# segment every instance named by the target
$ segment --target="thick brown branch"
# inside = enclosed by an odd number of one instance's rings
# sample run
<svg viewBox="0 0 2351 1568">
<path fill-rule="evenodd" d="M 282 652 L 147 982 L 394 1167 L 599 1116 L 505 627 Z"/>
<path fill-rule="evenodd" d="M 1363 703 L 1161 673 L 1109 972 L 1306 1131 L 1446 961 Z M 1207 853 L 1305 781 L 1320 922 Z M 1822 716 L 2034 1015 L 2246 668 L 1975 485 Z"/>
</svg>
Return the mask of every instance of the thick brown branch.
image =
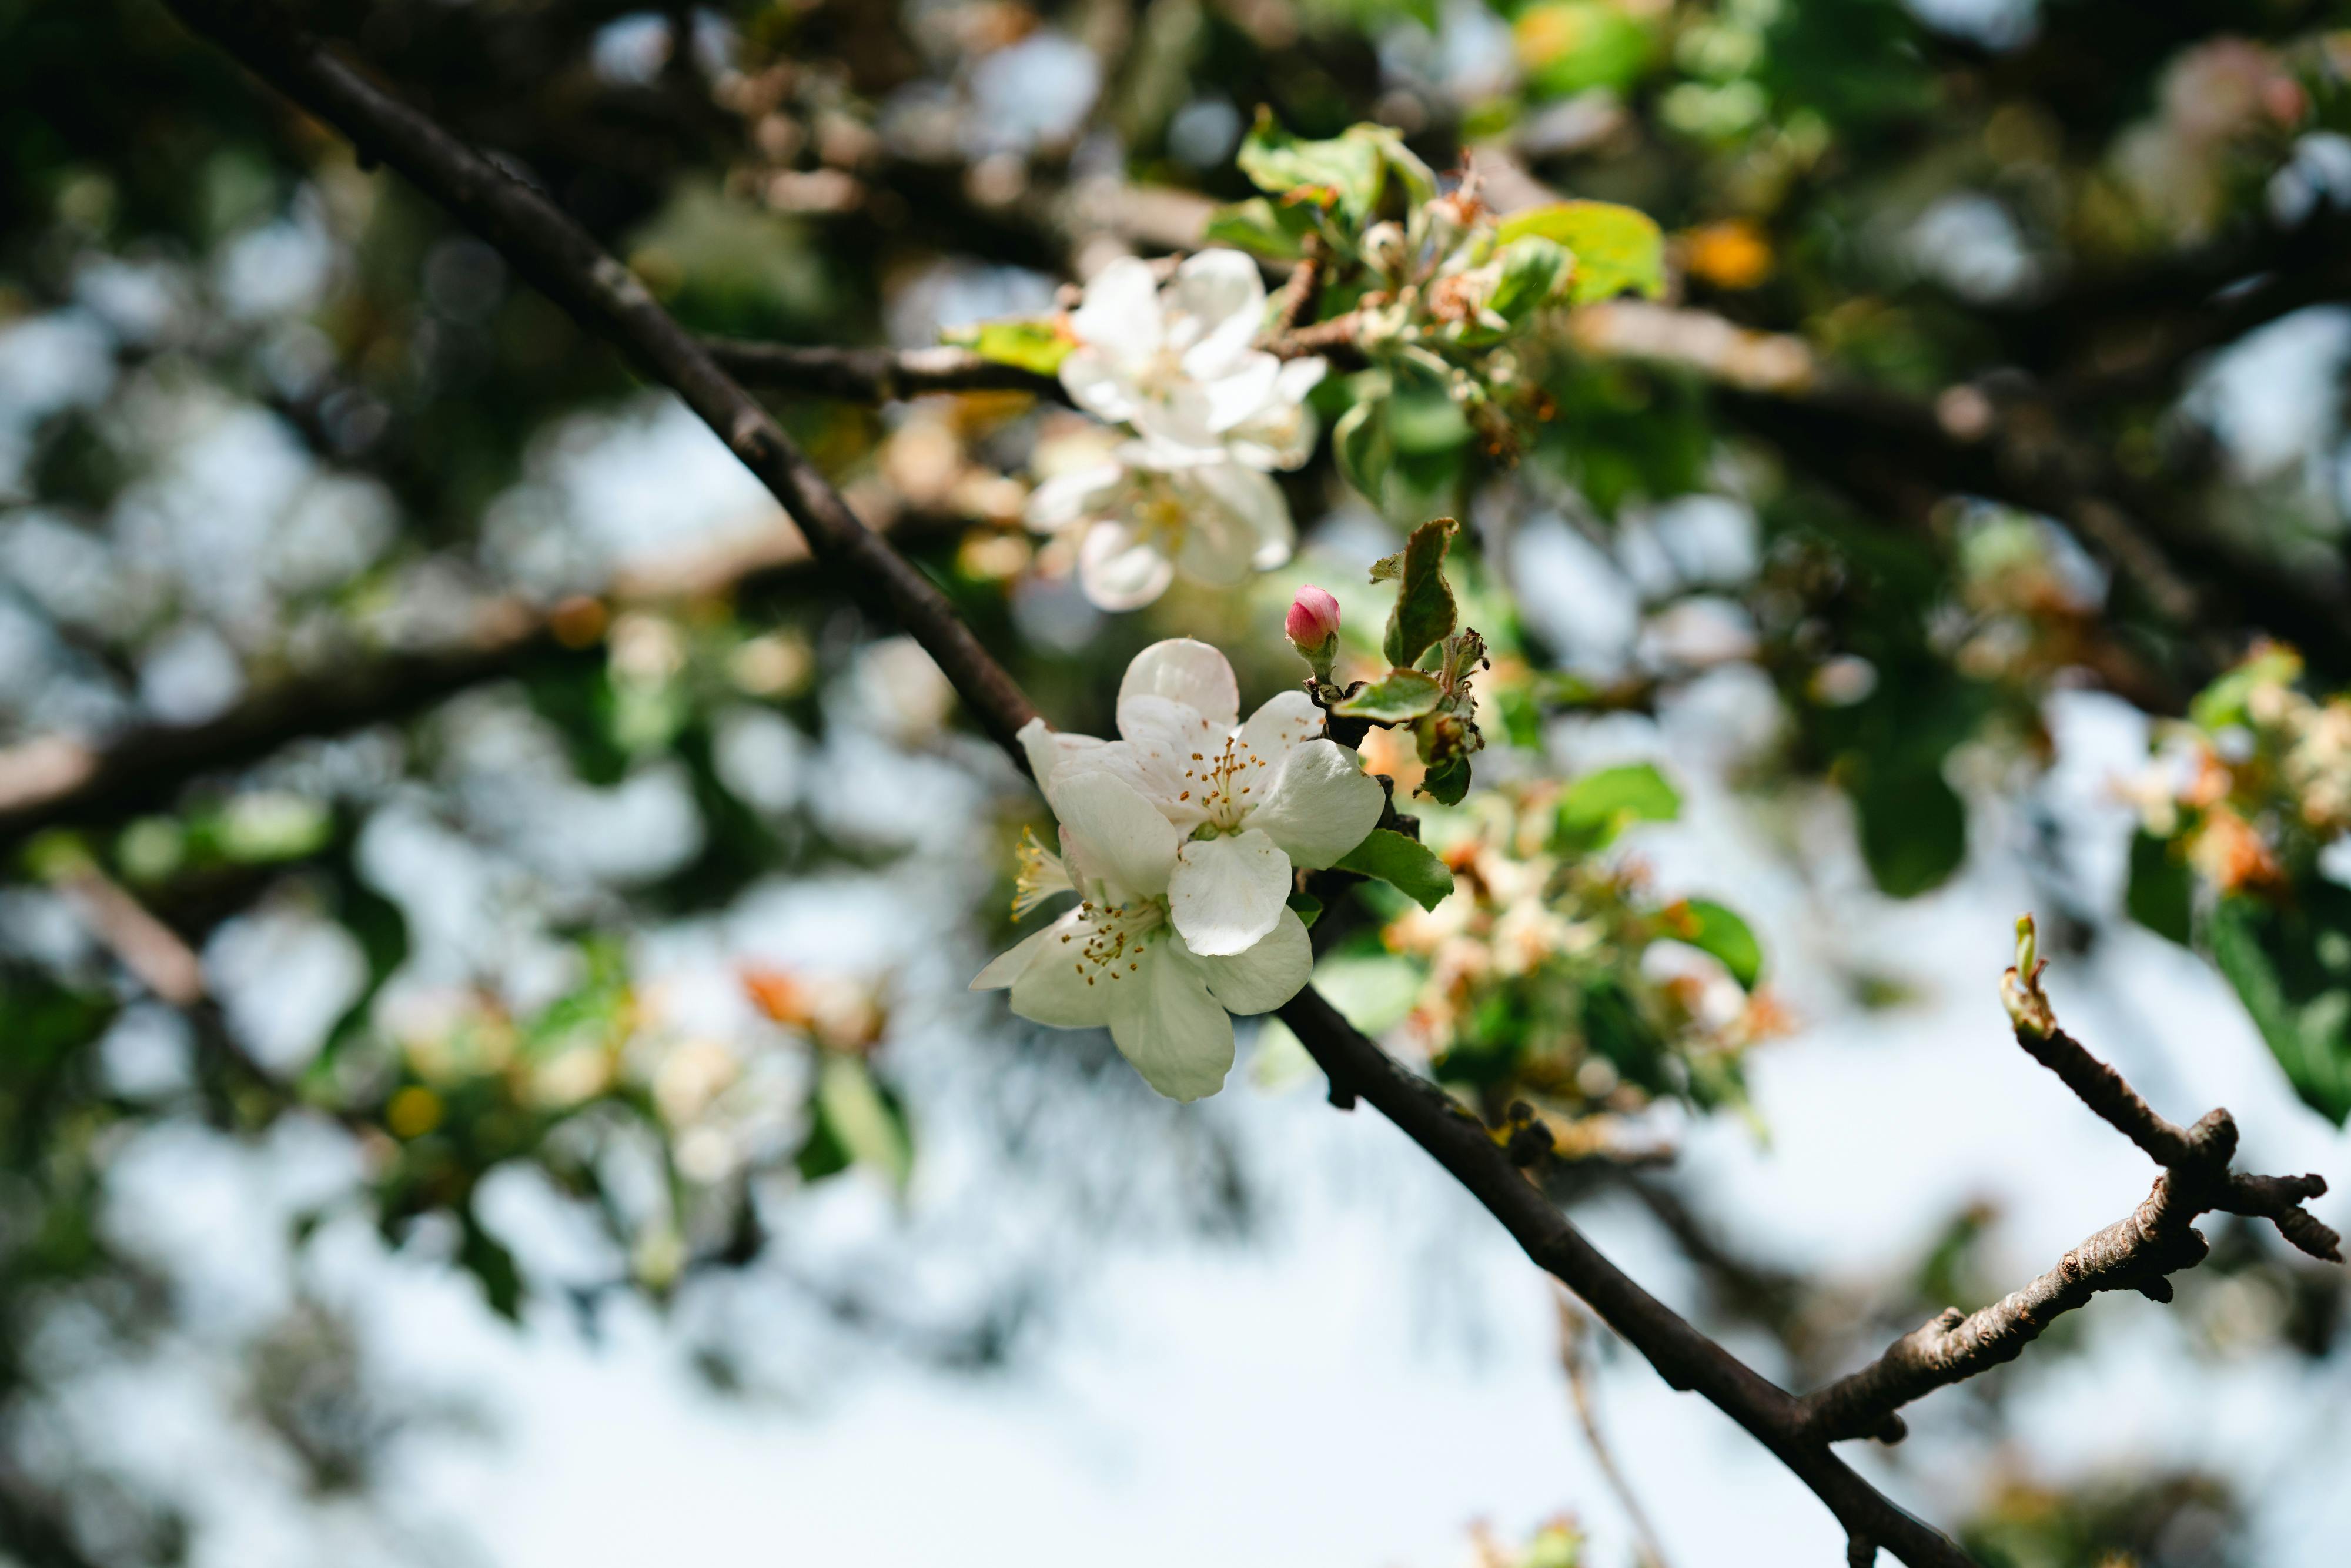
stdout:
<svg viewBox="0 0 2351 1568">
<path fill-rule="evenodd" d="M 1007 752 L 1019 758 L 1013 732 L 1033 714 L 1025 697 L 956 619 L 942 596 L 882 539 L 868 532 L 757 405 L 630 276 L 548 203 L 341 66 L 257 0 L 171 0 L 172 6 L 268 80 L 353 137 L 368 153 L 400 170 L 497 246 L 517 268 L 590 325 L 627 346 L 653 375 L 679 392 L 781 499 L 819 554 L 882 584 L 899 621 L 919 638 Z M 1482 1126 L 1440 1090 L 1405 1071 L 1309 988 L 1281 1011 L 1339 1090 L 1369 1100 L 1467 1186 L 1530 1253 L 1643 1352 L 1675 1387 L 1698 1390 L 1768 1447 L 1828 1505 L 1849 1534 L 1879 1542 L 1915 1568 L 1966 1568 L 1970 1560 L 1946 1538 L 1900 1510 L 1797 1427 L 1791 1398 L 1657 1301 L 1602 1256 L 1512 1163 Z"/>
</svg>

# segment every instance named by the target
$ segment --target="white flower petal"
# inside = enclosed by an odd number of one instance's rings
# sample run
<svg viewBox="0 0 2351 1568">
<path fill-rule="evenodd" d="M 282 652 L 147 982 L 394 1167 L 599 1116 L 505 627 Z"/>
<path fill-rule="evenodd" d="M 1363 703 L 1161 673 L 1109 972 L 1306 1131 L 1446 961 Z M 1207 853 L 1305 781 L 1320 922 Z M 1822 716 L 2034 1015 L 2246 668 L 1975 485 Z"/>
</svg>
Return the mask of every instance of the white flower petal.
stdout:
<svg viewBox="0 0 2351 1568">
<path fill-rule="evenodd" d="M 1118 695 L 1122 712 L 1130 696 L 1156 695 L 1188 706 L 1214 725 L 1228 728 L 1238 717 L 1238 683 L 1226 655 L 1211 645 L 1193 639 L 1169 639 L 1149 645 L 1133 658 L 1123 678 Z M 1128 734 L 1122 716 L 1121 734 Z"/>
<path fill-rule="evenodd" d="M 1165 343 L 1165 328 L 1157 286 L 1149 264 L 1136 257 L 1123 257 L 1108 264 L 1087 283 L 1081 306 L 1071 317 L 1071 329 L 1081 343 L 1103 351 L 1116 361 L 1131 363 L 1154 356 Z"/>
<path fill-rule="evenodd" d="M 1274 929 L 1252 946 L 1237 955 L 1204 957 L 1186 954 L 1188 960 L 1198 967 L 1213 997 L 1230 1012 L 1246 1016 L 1271 1011 L 1297 994 L 1311 977 L 1313 961 L 1308 929 L 1295 913 L 1285 906 Z"/>
<path fill-rule="evenodd" d="M 1326 738 L 1309 740 L 1292 749 L 1282 762 L 1263 801 L 1247 819 L 1249 827 L 1266 832 L 1294 863 L 1311 869 L 1327 868 L 1360 844 L 1379 820 L 1386 796 L 1379 782 L 1363 772 L 1357 754 Z"/>
<path fill-rule="evenodd" d="M 1092 465 L 1045 480 L 1029 494 L 1025 511 L 1026 526 L 1037 532 L 1055 532 L 1107 514 L 1126 475 L 1123 467 L 1116 462 Z"/>
<path fill-rule="evenodd" d="M 1040 789 L 1049 790 L 1054 775 L 1073 758 L 1102 748 L 1106 743 L 1099 737 L 1051 730 L 1041 718 L 1031 718 L 1016 735 Z"/>
<path fill-rule="evenodd" d="M 1037 1022 L 1061 1028 L 1098 1027 L 1111 1021 L 1115 995 L 1101 977 L 1101 967 L 1084 962 L 1080 955 L 1092 925 L 1074 910 L 1045 933 L 1034 958 L 1012 983 L 1008 1005 L 1014 1013 Z"/>
<path fill-rule="evenodd" d="M 1200 469 L 1173 476 L 1173 483 L 1185 506 L 1186 524 L 1175 562 L 1179 571 L 1190 580 L 1216 587 L 1234 587 L 1247 580 L 1261 546 L 1257 519 L 1234 509 L 1217 490 L 1199 482 L 1209 470 Z"/>
<path fill-rule="evenodd" d="M 1132 610 L 1159 599 L 1174 578 L 1174 564 L 1153 541 L 1124 522 L 1103 521 L 1090 528 L 1080 544 L 1079 579 L 1087 599 L 1101 609 L 1114 612 Z"/>
<path fill-rule="evenodd" d="M 1196 335 L 1184 351 L 1183 366 L 1186 374 L 1200 379 L 1213 377 L 1230 368 L 1249 347 L 1265 321 L 1266 293 L 1257 263 L 1238 251 L 1226 248 L 1202 251 L 1179 266 L 1164 296 L 1165 304 L 1175 313 L 1194 319 Z"/>
<path fill-rule="evenodd" d="M 1067 930 L 1079 916 L 1080 911 L 1068 911 L 1047 927 L 1025 938 L 990 962 L 970 981 L 969 989 L 976 992 L 998 989 L 1011 986 L 1042 952 L 1049 939 Z"/>
<path fill-rule="evenodd" d="M 1270 768 L 1278 768 L 1290 749 L 1323 734 L 1325 716 L 1303 690 L 1293 688 L 1275 695 L 1254 712 L 1241 728 L 1240 740 Z"/>
<path fill-rule="evenodd" d="M 1176 829 L 1133 785 L 1106 772 L 1086 769 L 1063 769 L 1056 778 L 1048 798 L 1064 828 L 1082 842 L 1082 860 L 1088 868 L 1131 894 L 1152 895 L 1165 892 L 1180 845 Z"/>
<path fill-rule="evenodd" d="M 1196 1100 L 1220 1089 L 1234 1060 L 1233 1033 L 1229 1014 L 1213 998 L 1197 968 L 1173 954 L 1173 936 L 1163 929 L 1149 938 L 1140 967 L 1109 988 L 1115 1008 L 1108 1020 L 1114 1043 L 1147 1082 L 1163 1094 L 1180 1101 Z"/>
<path fill-rule="evenodd" d="M 1195 955 L 1215 956 L 1241 953 L 1265 936 L 1277 925 L 1291 888 L 1291 862 L 1268 834 L 1251 829 L 1236 835 L 1191 840 L 1183 845 L 1167 884 L 1171 920 Z"/>
<path fill-rule="evenodd" d="M 1278 484 L 1262 472 L 1236 463 L 1224 463 L 1190 471 L 1186 479 L 1215 497 L 1227 510 L 1246 524 L 1256 541 L 1251 564 L 1259 570 L 1269 570 L 1287 562 L 1294 547 L 1295 530 L 1289 507 Z"/>
<path fill-rule="evenodd" d="M 1078 407 L 1113 423 L 1134 419 L 1147 405 L 1127 368 L 1114 355 L 1102 350 L 1082 346 L 1069 352 L 1060 367 L 1060 379 Z"/>
<path fill-rule="evenodd" d="M 1196 402 L 1197 419 L 1209 432 L 1220 434 L 1273 411 L 1281 362 L 1270 354 L 1253 352 L 1243 357 L 1232 370 L 1213 379 L 1185 383 L 1181 390 Z"/>
<path fill-rule="evenodd" d="M 1301 402 L 1325 377 L 1328 368 L 1327 362 L 1320 357 L 1305 357 L 1284 361 L 1277 382 L 1276 396 L 1283 402 L 1293 403 Z"/>
</svg>

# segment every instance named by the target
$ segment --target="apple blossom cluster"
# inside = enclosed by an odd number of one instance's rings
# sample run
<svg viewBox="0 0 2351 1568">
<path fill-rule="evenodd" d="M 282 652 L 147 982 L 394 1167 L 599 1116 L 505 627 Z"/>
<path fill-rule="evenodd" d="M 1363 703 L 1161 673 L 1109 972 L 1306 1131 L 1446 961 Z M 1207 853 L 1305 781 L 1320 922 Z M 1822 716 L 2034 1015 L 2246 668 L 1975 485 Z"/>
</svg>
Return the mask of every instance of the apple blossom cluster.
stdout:
<svg viewBox="0 0 2351 1568">
<path fill-rule="evenodd" d="M 2154 765 L 2124 790 L 2140 810 L 2142 828 L 2132 847 L 2126 904 L 2134 919 L 2164 936 L 2205 948 L 2235 990 L 2299 1097 L 2341 1126 L 2351 1114 L 2351 694 L 2320 698 L 2302 690 L 2303 661 L 2292 650 L 2271 643 L 2223 674 L 2191 703 L 2188 719 L 2158 727 Z"/>
<path fill-rule="evenodd" d="M 2197 697 L 2187 721 L 2166 726 L 2158 737 L 2156 761 L 2128 789 L 2148 835 L 2168 842 L 2174 853 L 2217 892 L 2281 897 L 2310 874 L 2319 856 L 2351 831 L 2351 695 L 2322 700 L 2299 690 L 2303 662 L 2292 650 L 2273 644 L 2257 652 Z"/>
<path fill-rule="evenodd" d="M 1090 281 L 1065 326 L 1073 343 L 1058 367 L 1062 384 L 1077 406 L 1130 433 L 1105 461 L 1048 478 L 1032 493 L 1026 516 L 1030 528 L 1048 534 L 1078 530 L 1077 573 L 1087 597 L 1104 610 L 1129 610 L 1158 599 L 1177 574 L 1211 587 L 1229 587 L 1290 559 L 1296 533 L 1287 503 L 1270 471 L 1300 467 L 1311 454 L 1316 430 L 1304 399 L 1326 371 L 1321 358 L 1278 359 L 1256 345 L 1267 323 L 1268 298 L 1257 264 L 1238 251 L 1216 248 L 1186 258 L 1163 287 L 1149 263 L 1130 256 L 1112 262 Z"/>
<path fill-rule="evenodd" d="M 1398 515 L 1435 509 L 1453 453 L 1476 442 L 1499 456 L 1516 453 L 1520 422 L 1548 408 L 1516 350 L 1555 308 L 1663 287 L 1663 235 L 1645 214 L 1605 203 L 1564 201 L 1503 215 L 1482 202 L 1474 171 L 1445 183 L 1387 127 L 1361 124 L 1327 141 L 1293 138 L 1262 116 L 1237 155 L 1240 169 L 1266 195 L 1217 211 L 1206 233 L 1217 245 L 1168 268 L 1129 256 L 1110 263 L 1086 282 L 1076 308 L 1061 316 L 981 323 L 948 334 L 981 355 L 1058 376 L 1071 401 L 1123 437 L 1068 467 L 1040 448 L 1041 478 L 1025 506 L 1030 529 L 1068 539 L 1081 590 L 1100 608 L 1130 611 L 1157 600 L 1177 577 L 1222 589 L 1289 560 L 1297 530 L 1273 472 L 1301 467 L 1315 449 L 1317 420 L 1308 402 L 1338 352 L 1364 367 L 1347 379 L 1332 440 L 1339 469 L 1360 491 Z M 1260 266 L 1291 272 L 1277 307 L 1269 298 Z"/>
<path fill-rule="evenodd" d="M 1573 785 L 1515 785 L 1483 792 L 1436 829 L 1458 894 L 1430 909 L 1405 909 L 1379 933 L 1382 949 L 1409 962 L 1418 982 L 1395 1042 L 1427 1060 L 1438 1079 L 1469 1088 L 1495 1105 L 1523 1100 L 1565 1153 L 1607 1145 L 1614 1117 L 1635 1113 L 1659 1096 L 1706 1107 L 1743 1103 L 1740 1061 L 1748 1047 L 1784 1027 L 1778 1005 L 1758 984 L 1761 954 L 1740 917 L 1708 900 L 1656 901 L 1637 862 L 1600 853 L 1629 822 L 1671 816 L 1676 798 L 1653 769 L 1641 765 L 1589 775 Z"/>
<path fill-rule="evenodd" d="M 1107 1027 L 1119 1049 L 1155 1089 L 1176 1100 L 1195 1100 L 1220 1089 L 1234 1057 L 1231 1015 L 1266 1013 L 1305 986 L 1312 962 L 1305 925 L 1290 905 L 1296 871 L 1331 867 L 1365 841 L 1381 817 L 1387 796 L 1352 752 L 1322 736 L 1323 717 L 1304 692 L 1280 693 L 1240 722 L 1237 680 L 1223 653 L 1203 643 L 1177 638 L 1148 646 L 1128 666 L 1118 695 L 1116 740 L 1054 731 L 1034 719 L 1019 736 L 1036 779 L 1060 822 L 1060 853 L 1028 844 L 1016 908 L 1024 912 L 1056 895 L 1073 893 L 1080 902 L 991 963 L 971 982 L 975 989 L 1008 988 L 1016 1014 L 1059 1028 Z"/>
</svg>

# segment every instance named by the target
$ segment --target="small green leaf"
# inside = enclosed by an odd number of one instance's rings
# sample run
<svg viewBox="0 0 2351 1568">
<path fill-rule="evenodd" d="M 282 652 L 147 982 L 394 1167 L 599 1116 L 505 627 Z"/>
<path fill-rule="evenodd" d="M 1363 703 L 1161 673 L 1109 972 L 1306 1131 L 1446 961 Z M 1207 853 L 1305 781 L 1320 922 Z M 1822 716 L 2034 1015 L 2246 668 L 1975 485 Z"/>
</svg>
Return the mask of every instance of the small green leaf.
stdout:
<svg viewBox="0 0 2351 1568">
<path fill-rule="evenodd" d="M 1855 795 L 1862 852 L 1879 889 L 1896 898 L 1910 898 L 1939 885 L 1958 869 L 1966 856 L 1966 808 L 1936 767 L 1871 767 Z"/>
<path fill-rule="evenodd" d="M 1633 208 L 1592 201 L 1570 201 L 1533 207 L 1508 215 L 1499 225 L 1498 237 L 1505 246 L 1523 236 L 1539 236 L 1562 246 L 1573 255 L 1575 264 L 1568 296 L 1577 305 L 1608 298 L 1631 289 L 1655 298 L 1665 289 L 1663 234 L 1653 219 Z"/>
<path fill-rule="evenodd" d="M 1301 924 L 1311 930 L 1323 912 L 1324 906 L 1320 899 L 1301 890 L 1293 890 L 1285 901 L 1287 905 L 1299 918 Z"/>
<path fill-rule="evenodd" d="M 2341 1127 L 2351 1115 L 2351 892 L 2320 882 L 2302 887 L 2296 906 L 2283 910 L 2254 897 L 2223 897 L 2212 913 L 2209 926 L 2215 961 L 2238 994 L 2293 1087 L 2303 1101 Z"/>
<path fill-rule="evenodd" d="M 977 323 L 947 329 L 942 336 L 948 344 L 967 349 L 985 359 L 1011 365 L 1041 374 L 1053 375 L 1076 344 L 1059 319 L 1012 319 Z"/>
<path fill-rule="evenodd" d="M 1513 26 L 1514 41 L 1531 87 L 1544 98 L 1562 98 L 1597 89 L 1621 93 L 1637 80 L 1646 68 L 1655 47 L 1651 32 L 1625 7 L 1601 0 L 1541 0 L 1518 11 Z"/>
<path fill-rule="evenodd" d="M 1354 872 L 1389 883 L 1430 911 L 1455 889 L 1452 873 L 1434 852 L 1405 834 L 1386 829 L 1374 829 L 1356 849 L 1336 862 L 1336 869 Z"/>
<path fill-rule="evenodd" d="M 1337 420 L 1332 431 L 1332 447 L 1342 476 L 1363 495 L 1376 505 L 1395 457 L 1384 416 L 1384 403 L 1368 399 L 1357 402 Z"/>
<path fill-rule="evenodd" d="M 862 1058 L 831 1054 L 823 1062 L 817 1085 L 816 1108 L 826 1128 L 850 1162 L 870 1166 L 901 1187 L 911 1170 L 911 1151 L 903 1118 L 883 1095 Z"/>
<path fill-rule="evenodd" d="M 1451 517 L 1441 517 L 1421 525 L 1411 536 L 1395 571 L 1400 583 L 1397 602 L 1388 620 L 1383 647 L 1391 665 L 1406 670 L 1416 664 L 1425 651 L 1454 631 L 1457 615 L 1456 602 L 1442 570 L 1443 559 L 1458 525 Z M 1374 567 L 1374 580 L 1381 580 L 1382 568 Z"/>
<path fill-rule="evenodd" d="M 1430 381 L 1400 387 L 1384 405 L 1389 440 L 1398 452 L 1409 455 L 1448 453 L 1468 443 L 1476 434 L 1458 404 L 1442 388 Z"/>
<path fill-rule="evenodd" d="M 1743 918 L 1726 906 L 1709 900 L 1691 899 L 1668 911 L 1674 937 L 1719 959 L 1743 989 L 1752 990 L 1761 975 L 1763 959 L 1761 945 Z"/>
<path fill-rule="evenodd" d="M 1333 706 L 1332 711 L 1340 716 L 1368 719 L 1385 724 L 1402 724 L 1434 710 L 1442 695 L 1442 686 L 1434 676 L 1416 670 L 1392 669 L 1388 674 Z"/>
<path fill-rule="evenodd" d="M 1567 249 L 1552 239 L 1528 234 L 1506 243 L 1496 256 L 1502 272 L 1489 307 L 1514 328 L 1523 324 L 1544 306 L 1550 304 L 1574 270 L 1574 262 Z"/>
<path fill-rule="evenodd" d="M 2141 925 L 2185 946 L 2190 940 L 2194 889 L 2192 873 L 2185 862 L 2171 853 L 2168 842 L 2141 831 L 2134 834 L 2129 855 L 2126 903 L 2126 913 Z"/>
<path fill-rule="evenodd" d="M 2264 685 L 2292 684 L 2300 678 L 2304 666 L 2299 654 L 2288 648 L 2273 646 L 2256 654 L 2220 675 L 2192 700 L 2189 715 L 2193 723 L 2210 731 L 2243 722 L 2245 703 L 2253 690 Z"/>
<path fill-rule="evenodd" d="M 1428 767 L 1416 792 L 1447 806 L 1458 805 L 1465 797 L 1471 780 L 1471 765 L 1467 754 L 1458 754 Z"/>
<path fill-rule="evenodd" d="M 1297 206 L 1279 207 L 1262 196 L 1217 208 L 1210 215 L 1203 235 L 1209 243 L 1234 246 L 1260 256 L 1277 259 L 1296 260 L 1305 255 L 1301 238 L 1313 225 Z"/>
<path fill-rule="evenodd" d="M 1308 141 L 1295 137 L 1279 125 L 1269 108 L 1260 107 L 1256 121 L 1236 157 L 1240 169 L 1259 189 L 1282 201 L 1334 208 L 1354 225 L 1367 221 L 1382 195 L 1387 165 L 1382 146 L 1374 140 L 1351 134 L 1325 141 Z"/>
<path fill-rule="evenodd" d="M 1557 816 L 1562 837 L 1570 843 L 1591 849 L 1604 848 L 1635 821 L 1676 820 L 1680 809 L 1680 797 L 1654 765 L 1640 762 L 1603 770 L 1579 779 L 1562 798 Z"/>
</svg>

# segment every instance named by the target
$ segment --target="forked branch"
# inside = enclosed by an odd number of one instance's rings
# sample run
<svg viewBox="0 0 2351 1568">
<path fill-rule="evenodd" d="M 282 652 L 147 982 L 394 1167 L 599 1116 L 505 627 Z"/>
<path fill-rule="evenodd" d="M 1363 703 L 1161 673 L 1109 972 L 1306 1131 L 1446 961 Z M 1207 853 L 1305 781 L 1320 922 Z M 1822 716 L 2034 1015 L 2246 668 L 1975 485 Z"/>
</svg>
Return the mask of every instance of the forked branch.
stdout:
<svg viewBox="0 0 2351 1568">
<path fill-rule="evenodd" d="M 2208 1247 L 2191 1221 L 2215 1210 L 2270 1219 L 2288 1242 L 2314 1258 L 2341 1262 L 2337 1236 L 2300 1205 L 2326 1192 L 2326 1183 L 2317 1176 L 2264 1176 L 2230 1171 L 2239 1133 L 2228 1111 L 2216 1109 L 2185 1130 L 2160 1115 L 2115 1071 L 2059 1029 L 2040 982 L 2032 923 L 2029 915 L 2019 922 L 2019 960 L 2002 984 L 2018 1042 L 2104 1120 L 2124 1134 L 2162 1168 L 2148 1196 L 2133 1213 L 2096 1232 L 2064 1255 L 2055 1267 L 1994 1305 L 1970 1315 L 1952 1308 L 1896 1342 L 1877 1361 L 1802 1399 L 1800 1424 L 1806 1435 L 1831 1441 L 1865 1436 L 1899 1437 L 1899 1407 L 1932 1391 L 2013 1359 L 2057 1317 L 2105 1291 L 2133 1289 L 2160 1302 L 2173 1299 L 2168 1275 L 2201 1262 Z"/>
</svg>

